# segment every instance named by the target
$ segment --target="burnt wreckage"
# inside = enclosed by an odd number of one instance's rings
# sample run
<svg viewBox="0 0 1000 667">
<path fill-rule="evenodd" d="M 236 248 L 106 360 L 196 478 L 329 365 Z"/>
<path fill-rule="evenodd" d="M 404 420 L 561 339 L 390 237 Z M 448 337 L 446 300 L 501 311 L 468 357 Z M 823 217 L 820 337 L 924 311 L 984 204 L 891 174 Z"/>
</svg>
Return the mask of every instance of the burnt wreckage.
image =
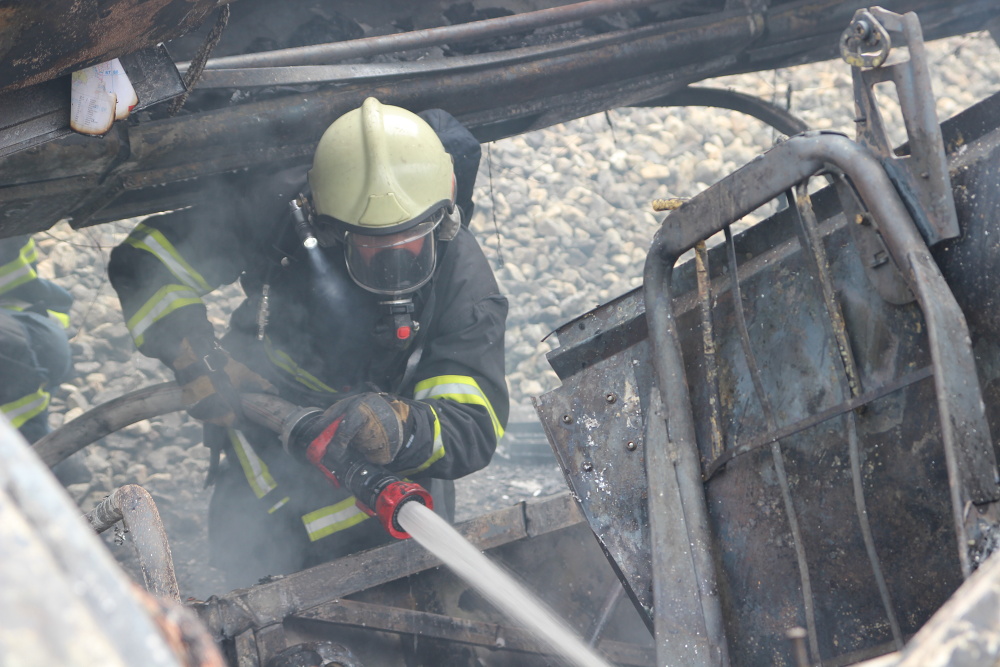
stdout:
<svg viewBox="0 0 1000 667">
<path fill-rule="evenodd" d="M 1000 7 L 992 0 L 902 0 L 872 7 L 840 0 L 708 3 L 594 0 L 572 4 L 509 2 L 510 8 L 378 0 L 330 3 L 196 0 L 110 0 L 98 4 L 42 0 L 4 9 L 0 25 L 7 51 L 0 73 L 0 235 L 38 232 L 67 217 L 75 228 L 199 204 L 222 178 L 259 178 L 275 164 L 305 164 L 327 122 L 373 93 L 387 103 L 449 109 L 485 142 L 620 106 L 718 105 L 754 115 L 792 137 L 667 214 L 646 258 L 643 286 L 562 326 L 550 362 L 563 384 L 534 402 L 573 494 L 488 514 L 458 527 L 470 541 L 565 601 L 557 610 L 617 665 L 846 665 L 873 659 L 870 665 L 995 664 L 1000 643 L 1000 582 L 997 454 L 993 434 L 1000 430 L 1000 309 L 995 307 L 1000 255 L 988 241 L 1000 204 L 1000 93 L 937 125 L 922 41 L 998 26 Z M 180 604 L 167 542 L 152 499 L 139 487 L 122 487 L 87 516 L 98 531 L 123 521 L 131 528 L 149 596 L 131 586 L 45 469 L 113 429 L 180 407 L 177 388 L 165 384 L 102 406 L 37 443 L 33 455 L 8 428 L 0 441 L 0 655 L 24 656 L 25 664 L 175 665 L 405 664 L 549 664 L 534 638 L 483 604 L 414 542 L 403 541 L 198 603 Z M 853 68 L 858 137 L 811 131 L 781 108 L 748 96 L 688 85 L 717 76 L 835 58 Z M 66 93 L 71 72 L 118 57 L 139 98 L 133 113 L 96 138 L 73 133 Z M 883 81 L 896 84 L 909 143 L 891 147 L 872 90 Z M 737 236 L 729 225 L 777 197 L 779 212 Z M 281 429 L 284 419 L 265 405 L 256 414 Z M 727 242 L 707 250 L 703 240 L 722 230 Z M 906 57 L 887 58 L 901 44 Z M 696 258 L 674 266 L 692 248 Z"/>
</svg>

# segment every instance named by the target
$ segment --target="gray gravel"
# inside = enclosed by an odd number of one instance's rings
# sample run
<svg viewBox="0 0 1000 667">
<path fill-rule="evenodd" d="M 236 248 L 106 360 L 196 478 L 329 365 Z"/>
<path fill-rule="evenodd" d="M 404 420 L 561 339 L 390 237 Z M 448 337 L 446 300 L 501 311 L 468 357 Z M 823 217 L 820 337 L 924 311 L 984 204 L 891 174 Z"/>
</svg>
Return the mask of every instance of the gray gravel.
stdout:
<svg viewBox="0 0 1000 667">
<path fill-rule="evenodd" d="M 507 341 L 509 386 L 519 413 L 531 415 L 530 399 L 559 385 L 544 356 L 557 342 L 547 335 L 560 324 L 639 285 L 646 250 L 660 219 L 648 206 L 653 198 L 692 196 L 767 149 L 779 138 L 773 130 L 739 113 L 711 109 L 620 109 L 485 146 L 476 196 L 477 210 L 472 225 L 511 303 Z M 200 442 L 200 427 L 184 414 L 175 414 L 136 424 L 76 454 L 59 472 L 72 498 L 87 511 L 116 487 L 129 483 L 143 484 L 156 500 L 170 536 L 182 595 L 199 597 L 221 592 L 218 574 L 206 569 L 204 516 L 208 493 L 203 487 L 209 452 Z M 75 375 L 55 392 L 52 422 L 56 427 L 98 404 L 139 387 L 170 379 L 162 366 L 136 353 L 105 275 L 107 253 L 134 227 L 135 219 L 75 232 L 62 224 L 38 236 L 42 274 L 69 288 L 77 300 L 73 311 Z M 849 68 L 838 61 L 723 79 L 709 83 L 780 101 L 791 87 L 791 110 L 815 128 L 854 132 Z M 950 116 L 1000 88 L 1000 52 L 985 32 L 929 44 L 940 119 Z M 553 459 L 533 464 L 499 457 L 486 469 L 458 482 L 460 518 L 566 489 L 565 482 Z M 218 292 L 211 304 L 211 317 L 220 330 L 240 296 L 237 286 Z M 121 562 L 130 565 L 129 547 L 114 545 L 110 536 L 107 542 Z"/>
</svg>

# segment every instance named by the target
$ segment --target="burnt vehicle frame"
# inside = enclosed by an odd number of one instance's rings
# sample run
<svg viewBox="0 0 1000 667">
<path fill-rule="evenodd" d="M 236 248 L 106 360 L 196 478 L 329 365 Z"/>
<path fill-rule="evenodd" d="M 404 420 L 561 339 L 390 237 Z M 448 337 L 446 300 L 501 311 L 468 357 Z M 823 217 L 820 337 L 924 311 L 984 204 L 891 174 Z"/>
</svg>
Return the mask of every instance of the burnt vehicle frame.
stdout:
<svg viewBox="0 0 1000 667">
<path fill-rule="evenodd" d="M 311 113 L 327 119 L 357 104 L 369 91 L 387 95 L 387 100 L 411 106 L 437 105 L 454 110 L 484 141 L 534 129 L 587 113 L 629 104 L 671 104 L 723 99 L 721 106 L 741 107 L 760 117 L 770 118 L 776 126 L 797 129 L 795 120 L 772 105 L 712 91 L 686 88 L 686 84 L 709 76 L 763 68 L 775 64 L 829 57 L 835 45 L 848 38 L 830 40 L 830 29 L 819 27 L 820 18 L 835 23 L 819 11 L 833 9 L 846 19 L 836 26 L 838 32 L 855 8 L 836 3 L 813 7 L 803 3 L 787 3 L 773 7 L 731 3 L 716 15 L 678 19 L 680 23 L 639 28 L 635 33 L 595 39 L 559 49 L 522 54 L 526 61 L 505 62 L 505 56 L 485 57 L 441 70 L 422 66 L 373 67 L 300 64 L 279 69 L 252 67 L 207 69 L 200 83 L 203 91 L 266 88 L 283 85 L 320 85 L 336 80 L 339 86 L 325 94 L 314 91 L 270 98 L 266 95 L 249 104 L 200 109 L 189 115 L 141 120 L 129 125 L 117 124 L 112 133 L 88 145 L 75 138 L 41 143 L 63 129 L 52 125 L 28 139 L 32 150 L 24 152 L 25 143 L 7 143 L 9 174 L 19 169 L 14 184 L 2 187 L 0 201 L 4 221 L 1 233 L 10 234 L 46 228 L 68 214 L 78 227 L 193 203 L 211 191 L 214 179 L 231 177 L 236 167 L 255 178 L 254 165 L 273 160 L 293 162 L 308 159 L 312 145 L 325 124 L 306 117 Z M 676 335 L 670 334 L 670 269 L 674 252 L 695 244 L 709 230 L 703 227 L 701 213 L 726 209 L 719 225 L 724 226 L 749 209 L 747 200 L 736 206 L 731 194 L 752 192 L 754 197 L 769 198 L 833 164 L 838 168 L 833 175 L 840 188 L 839 205 L 860 217 L 868 237 L 853 242 L 881 255 L 879 263 L 869 263 L 853 276 L 855 281 L 874 277 L 874 293 L 892 303 L 908 299 L 907 289 L 918 294 L 927 318 L 938 320 L 933 337 L 956 336 L 963 340 L 962 314 L 948 303 L 949 287 L 934 276 L 935 264 L 916 230 L 923 234 L 927 245 L 955 236 L 957 221 L 940 215 L 941 185 L 948 178 L 923 150 L 934 143 L 933 137 L 920 136 L 913 141 L 914 153 L 907 168 L 883 159 L 880 165 L 873 165 L 870 153 L 860 152 L 854 144 L 846 145 L 840 138 L 823 135 L 798 137 L 691 201 L 667 219 L 647 266 L 646 284 L 656 289 L 654 296 L 662 308 L 651 309 L 645 332 L 630 331 L 627 335 L 633 344 L 652 331 L 654 368 L 669 402 L 661 407 L 651 393 L 639 402 L 646 414 L 674 413 L 668 432 L 656 419 L 647 419 L 634 435 L 630 430 L 623 441 L 625 452 L 636 453 L 628 464 L 634 468 L 636 456 L 645 456 L 644 470 L 662 471 L 669 464 L 656 458 L 665 452 L 646 446 L 645 442 L 679 443 L 673 454 L 686 458 L 686 473 L 677 477 L 678 482 L 688 487 L 689 506 L 699 504 L 702 463 L 693 456 L 695 442 L 723 443 L 726 436 L 715 429 L 709 434 L 695 433 L 694 420 L 684 423 L 689 401 L 680 371 L 691 370 L 691 354 L 681 355 Z M 709 478 L 726 463 L 724 475 L 745 452 L 753 452 L 809 428 L 840 415 L 848 420 L 871 401 L 889 397 L 896 389 L 915 387 L 932 375 L 937 384 L 936 401 L 942 412 L 957 412 L 966 416 L 958 421 L 958 434 L 951 433 L 949 419 L 942 430 L 949 478 L 949 515 L 954 525 L 954 539 L 957 543 L 958 574 L 948 582 L 949 591 L 972 572 L 971 555 L 961 547 L 970 527 L 965 525 L 966 496 L 982 505 L 995 500 L 995 481 L 982 471 L 989 470 L 992 447 L 987 437 L 986 416 L 976 407 L 975 370 L 971 345 L 957 345 L 957 351 L 932 346 L 930 353 L 916 346 L 916 356 L 932 360 L 914 373 L 903 375 L 866 392 L 854 393 L 865 374 L 853 370 L 849 355 L 841 356 L 842 369 L 837 375 L 842 401 L 780 430 L 771 416 L 759 415 L 770 428 L 755 440 L 718 452 L 705 471 Z M 643 589 L 631 579 L 626 564 L 608 550 L 601 512 L 589 506 L 585 492 L 595 471 L 594 460 L 576 460 L 588 448 L 558 433 L 553 423 L 565 428 L 581 422 L 570 410 L 546 413 L 557 398 L 549 396 L 539 398 L 539 410 L 546 418 L 547 430 L 588 519 L 641 610 L 650 609 L 642 601 Z M 820 245 L 831 229 L 827 226 L 818 231 L 809 191 L 799 186 L 786 198 L 797 206 L 787 209 L 800 247 L 813 251 L 800 260 L 805 271 L 814 271 L 823 287 L 819 302 L 829 322 L 821 326 L 841 350 L 850 349 L 848 327 L 831 293 L 835 281 L 822 275 L 829 270 Z M 584 368 L 613 356 L 614 336 L 629 328 L 615 322 L 609 330 L 595 330 L 593 339 L 580 343 L 571 333 L 572 327 L 607 317 L 617 318 L 625 304 L 632 308 L 627 321 L 641 321 L 643 310 L 632 295 L 628 295 L 560 330 L 560 342 L 565 348 L 552 353 L 552 364 L 566 380 L 573 375 L 566 369 L 580 357 Z M 711 610 L 712 586 L 697 582 L 692 590 L 710 603 L 697 610 L 681 604 L 674 611 L 692 623 L 685 630 L 683 622 L 667 623 L 665 613 L 653 619 L 657 635 L 657 659 L 674 654 L 666 638 L 678 627 L 698 639 L 698 627 L 705 627 L 713 647 L 725 647 L 723 609 Z M 956 18 L 935 2 L 918 3 L 887 3 L 892 10 L 916 9 L 929 18 L 930 36 L 952 35 L 995 15 L 987 3 L 969 3 L 967 14 Z M 270 624 L 251 625 L 236 633 L 235 628 L 210 621 L 218 606 L 208 606 L 205 616 L 210 626 L 235 643 L 238 655 L 259 659 L 280 644 L 276 615 Z M 900 192 L 901 200 L 894 201 L 887 216 L 872 203 L 874 196 L 854 198 L 842 175 L 853 176 L 856 168 L 873 175 L 888 171 L 889 177 L 879 177 L 883 192 Z M 234 118 L 258 117 L 277 132 L 267 135 L 267 143 L 253 142 L 253 137 L 241 135 L 239 154 L 220 151 L 221 140 L 232 128 Z M 740 347 L 747 360 L 747 374 L 762 406 L 768 402 L 747 341 L 742 301 L 736 296 L 741 281 L 730 281 L 734 302 L 741 305 L 733 310 Z M 651 552 L 657 560 L 655 572 L 667 572 L 672 564 L 662 558 L 672 550 L 662 523 L 666 507 L 653 503 L 647 522 L 658 547 Z M 706 510 L 692 522 L 698 525 L 697 548 L 687 555 L 697 560 L 696 578 L 714 569 L 714 555 L 707 545 L 712 542 Z M 592 70 L 598 62 L 613 62 L 608 80 L 575 81 L 568 90 L 551 85 L 550 75 L 567 82 L 578 64 Z M 343 605 L 324 610 L 348 625 L 360 618 L 377 619 L 385 610 Z M 435 621 L 427 617 L 404 619 L 398 616 L 384 624 L 422 629 L 414 634 L 428 633 Z M 39 164 L 37 173 L 51 173 L 51 163 L 60 163 L 66 169 L 60 178 L 31 181 L 33 174 L 21 175 L 25 165 Z M 654 54 L 670 61 L 669 71 L 634 69 L 634 64 Z M 823 654 L 814 621 L 805 620 L 809 648 L 815 659 Z M 886 143 L 877 144 L 878 132 L 870 131 L 866 144 L 884 159 L 890 157 Z M 596 393 L 606 406 L 622 407 L 624 394 L 608 391 Z M 815 32 L 781 31 L 782 22 L 811 21 Z M 916 257 L 925 271 L 915 277 L 894 269 Z M 490 87 L 504 102 L 485 97 L 470 103 L 468 92 Z M 717 58 L 702 59 L 702 47 L 720 44 L 724 39 L 727 46 Z M 662 577 L 652 579 L 657 599 L 671 599 Z M 992 127 L 985 128 L 976 149 L 990 152 Z M 277 598 L 289 590 L 280 580 L 264 586 Z M 904 633 L 890 626 L 891 647 L 899 648 Z M 829 194 L 816 195 L 819 209 L 834 207 Z M 180 90 L 177 79 L 159 92 L 166 98 Z M 712 396 L 698 393 L 694 406 L 712 406 Z M 890 604 L 885 604 L 884 585 L 878 585 L 883 608 L 889 618 L 894 615 Z M 761 243 L 763 232 L 748 235 L 741 243 Z M 719 424 L 720 413 L 714 413 L 697 424 Z M 977 113 L 988 118 L 989 114 L 981 108 L 965 117 L 975 126 Z M 246 598 L 235 594 L 223 598 L 229 603 L 242 604 Z M 709 308 L 699 314 L 700 322 L 709 322 L 714 316 Z M 925 171 L 934 178 L 930 189 L 922 184 Z M 590 386 L 577 387 L 577 398 L 592 392 Z M 897 85 L 911 75 L 897 68 Z M 496 72 L 496 78 L 481 80 L 482 70 Z M 655 473 L 648 478 L 661 483 L 670 476 Z M 933 604 L 920 610 L 923 619 L 933 611 Z M 675 241 L 673 249 L 665 249 L 664 236 Z M 515 92 L 526 91 L 528 99 L 517 99 Z M 457 628 L 447 638 L 460 641 Z M 741 275 L 734 261 L 730 274 Z M 857 36 L 863 34 L 854 23 L 851 28 Z M 236 65 L 261 64 L 248 59 Z M 499 84 L 512 80 L 517 82 L 509 88 Z M 971 137 L 967 123 L 961 131 Z M 666 34 L 676 36 L 674 41 L 663 39 Z M 765 648 L 776 651 L 774 640 Z M 935 10 L 945 17 L 935 21 Z M 900 326 L 904 333 L 911 320 Z M 268 596 L 261 588 L 259 600 Z M 947 276 L 956 281 L 954 270 Z M 789 154 L 796 159 L 784 163 Z M 637 74 L 623 79 L 623 73 Z M 862 79 L 858 91 L 867 85 Z M 636 407 L 634 393 L 630 405 Z M 865 99 L 859 94 L 859 107 Z M 658 39 L 670 44 L 655 44 Z M 916 101 L 927 99 L 917 94 Z"/>
</svg>

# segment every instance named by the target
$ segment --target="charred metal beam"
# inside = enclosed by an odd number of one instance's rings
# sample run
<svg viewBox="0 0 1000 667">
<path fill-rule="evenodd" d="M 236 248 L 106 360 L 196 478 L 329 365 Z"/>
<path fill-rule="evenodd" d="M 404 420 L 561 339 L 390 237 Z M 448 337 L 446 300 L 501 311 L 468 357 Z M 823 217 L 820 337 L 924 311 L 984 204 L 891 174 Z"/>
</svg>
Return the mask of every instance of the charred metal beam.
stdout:
<svg viewBox="0 0 1000 667">
<path fill-rule="evenodd" d="M 500 650 L 541 654 L 551 653 L 530 631 L 510 626 L 364 602 L 337 599 L 291 616 L 289 620 L 340 626 L 347 626 L 399 634 L 411 634 Z M 596 648 L 615 664 L 646 666 L 654 662 L 652 653 L 644 648 L 617 641 L 601 641 Z"/>
<path fill-rule="evenodd" d="M 251 628 L 258 628 L 282 622 L 285 618 L 341 597 L 441 565 L 440 561 L 412 540 L 404 540 L 330 562 L 248 589 L 239 590 L 193 605 L 210 631 L 220 638 L 232 638 Z M 532 536 L 542 535 L 575 525 L 584 521 L 571 496 L 565 494 L 534 504 L 522 504 L 488 514 L 457 525 L 457 531 L 480 550 L 490 549 Z"/>
<path fill-rule="evenodd" d="M 547 48 L 549 56 L 523 49 L 494 54 L 493 60 L 446 59 L 452 66 L 470 63 L 467 69 L 432 70 L 401 79 L 370 78 L 386 71 L 381 65 L 349 66 L 365 82 L 324 84 L 315 92 L 277 96 L 260 101 L 201 111 L 172 119 L 139 122 L 102 139 L 69 137 L 37 147 L 31 156 L 10 155 L 0 167 L 0 235 L 38 231 L 67 216 L 76 227 L 189 205 L 207 197 L 224 173 L 250 171 L 243 178 L 263 177 L 258 168 L 278 162 L 307 163 L 317 140 L 331 118 L 359 105 L 368 94 L 411 109 L 444 107 L 473 129 L 480 141 L 488 141 L 616 107 L 660 99 L 693 82 L 710 77 L 832 56 L 836 48 L 835 18 L 854 11 L 841 0 L 800 0 L 766 9 L 766 13 L 726 12 L 663 22 Z M 941 0 L 894 0 L 886 3 L 891 10 L 924 12 L 935 20 L 924 28 L 928 38 L 944 36 L 997 15 L 1000 9 L 985 0 L 965 0 L 959 25 L 951 6 L 945 11 Z M 260 72 L 261 82 L 282 80 L 282 73 Z M 219 69 L 205 76 L 233 76 Z M 518 61 L 529 52 L 535 60 Z M 588 44 L 588 51 L 573 50 Z M 401 76 L 405 68 L 392 69 Z"/>
<path fill-rule="evenodd" d="M 66 2 L 62 0 L 34 0 L 30 2 L 5 3 L 0 29 L 0 91 L 19 89 L 58 77 L 178 37 L 199 26 L 218 5 L 221 0 L 105 0 L 101 2 Z"/>
</svg>

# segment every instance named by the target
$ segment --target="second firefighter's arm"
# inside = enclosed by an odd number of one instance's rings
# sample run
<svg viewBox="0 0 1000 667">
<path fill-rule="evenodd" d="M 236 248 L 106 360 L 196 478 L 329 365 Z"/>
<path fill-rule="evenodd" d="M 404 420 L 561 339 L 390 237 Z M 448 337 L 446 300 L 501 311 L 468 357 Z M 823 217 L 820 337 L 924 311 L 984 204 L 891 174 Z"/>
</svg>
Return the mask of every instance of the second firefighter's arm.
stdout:
<svg viewBox="0 0 1000 667">
<path fill-rule="evenodd" d="M 204 214 L 189 210 L 147 219 L 138 225 L 122 243 L 112 251 L 108 269 L 110 281 L 119 297 L 127 327 L 141 353 L 169 364 L 178 357 L 182 339 L 215 339 L 202 297 L 222 284 L 232 283 L 238 276 L 242 265 L 238 242 L 229 226 L 206 220 Z"/>
</svg>

